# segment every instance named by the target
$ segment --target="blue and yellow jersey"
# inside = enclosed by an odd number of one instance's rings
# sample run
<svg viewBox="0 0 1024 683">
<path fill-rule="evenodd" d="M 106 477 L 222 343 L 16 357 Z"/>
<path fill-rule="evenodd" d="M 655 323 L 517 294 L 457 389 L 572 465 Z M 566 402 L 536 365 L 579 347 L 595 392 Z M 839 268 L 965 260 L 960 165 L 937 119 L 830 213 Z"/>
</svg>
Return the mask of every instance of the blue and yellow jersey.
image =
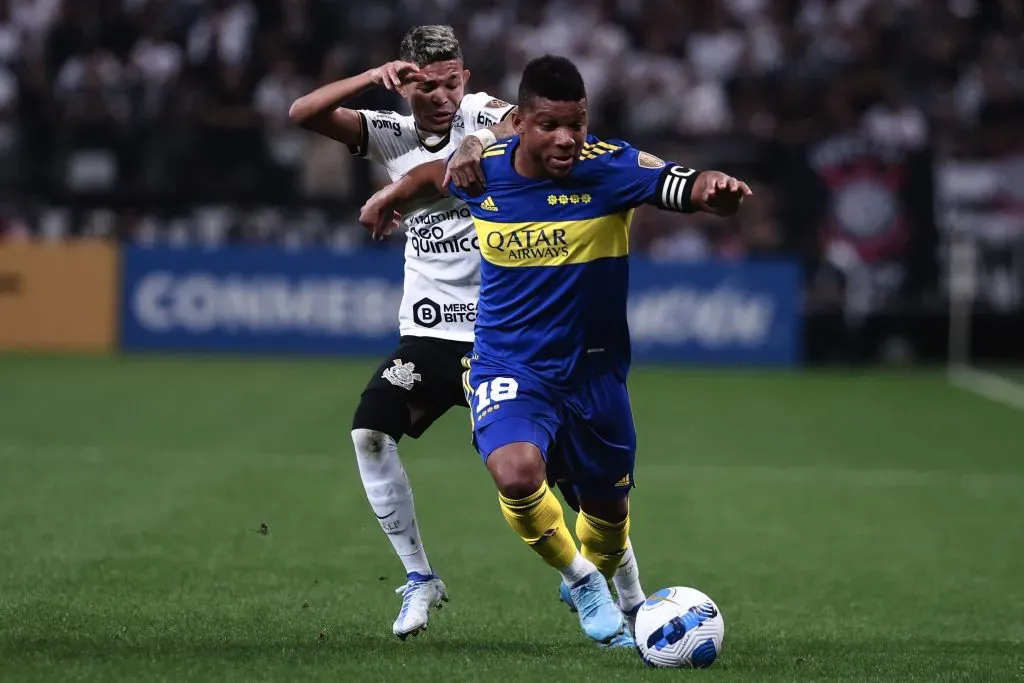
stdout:
<svg viewBox="0 0 1024 683">
<path fill-rule="evenodd" d="M 483 153 L 482 166 L 487 185 L 483 194 L 471 197 L 451 184 L 450 191 L 470 206 L 481 251 L 481 286 L 475 331 L 474 357 L 485 363 L 507 369 L 564 389 L 599 372 L 614 371 L 625 377 L 630 363 L 630 343 L 626 311 L 628 287 L 628 238 L 633 209 L 645 203 L 676 211 L 688 211 L 691 186 L 698 172 L 663 160 L 618 141 L 606 142 L 589 135 L 578 162 L 568 176 L 560 180 L 523 178 L 514 168 L 513 162 L 518 136 L 489 146 Z"/>
</svg>

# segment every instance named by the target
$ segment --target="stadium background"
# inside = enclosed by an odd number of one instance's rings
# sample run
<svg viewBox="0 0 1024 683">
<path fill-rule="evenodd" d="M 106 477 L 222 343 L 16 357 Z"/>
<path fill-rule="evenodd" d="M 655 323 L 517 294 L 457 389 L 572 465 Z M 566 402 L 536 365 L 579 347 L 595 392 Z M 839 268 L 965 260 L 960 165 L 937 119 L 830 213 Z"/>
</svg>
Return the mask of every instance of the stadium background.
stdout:
<svg viewBox="0 0 1024 683">
<path fill-rule="evenodd" d="M 553 603 L 550 576 L 504 530 L 490 487 L 467 442 L 465 415 L 453 412 L 425 438 L 404 446 L 430 553 L 453 589 L 453 603 L 429 637 L 401 650 L 385 637 L 396 608 L 394 561 L 369 516 L 347 450 L 348 417 L 376 359 L 394 341 L 403 240 L 374 244 L 354 221 L 360 201 L 385 180 L 380 170 L 289 124 L 288 105 L 311 87 L 393 60 L 401 33 L 417 23 L 452 23 L 461 38 L 474 89 L 512 99 L 523 61 L 544 51 L 568 54 L 581 66 L 590 94 L 593 131 L 693 165 L 717 167 L 752 181 L 756 198 L 730 221 L 639 211 L 635 227 L 631 318 L 640 364 L 631 381 L 641 442 L 634 536 L 647 587 L 687 582 L 718 598 L 728 623 L 721 677 L 761 680 L 1004 680 L 1024 677 L 1024 597 L 1017 574 L 1023 529 L 1019 363 L 1024 357 L 1024 4 L 1010 0 L 612 0 L 603 2 L 452 0 L 0 0 L 0 350 L 0 411 L 0 677 L 6 680 L 203 678 L 393 680 L 396 676 L 480 680 L 520 667 L 547 678 L 643 678 L 628 652 L 597 657 Z M 951 338 L 960 361 L 988 370 L 964 385 L 996 401 L 958 390 L 931 366 L 946 359 Z M 368 108 L 402 108 L 402 102 L 379 88 L 353 103 Z M 778 373 L 757 367 L 823 364 L 831 368 Z M 877 364 L 915 362 L 921 368 L 881 373 Z M 970 303 L 950 302 L 950 282 Z"/>
</svg>

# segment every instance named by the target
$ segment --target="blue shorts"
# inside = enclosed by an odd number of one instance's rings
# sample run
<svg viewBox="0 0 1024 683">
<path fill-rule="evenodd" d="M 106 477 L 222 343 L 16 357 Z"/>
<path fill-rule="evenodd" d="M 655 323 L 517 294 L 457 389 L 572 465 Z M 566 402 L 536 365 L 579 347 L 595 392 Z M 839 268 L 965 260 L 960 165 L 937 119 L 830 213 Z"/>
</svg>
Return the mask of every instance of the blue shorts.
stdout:
<svg viewBox="0 0 1024 683">
<path fill-rule="evenodd" d="M 481 367 L 479 362 L 474 362 L 464 382 L 473 422 L 473 443 L 484 461 L 498 448 L 516 442 L 528 442 L 537 446 L 546 461 L 549 480 L 564 479 L 571 482 L 577 495 L 584 498 L 617 499 L 626 497 L 633 485 L 636 444 L 636 436 L 626 383 L 612 373 L 596 375 L 571 391 L 558 391 L 526 377 L 515 377 L 508 371 Z"/>
</svg>

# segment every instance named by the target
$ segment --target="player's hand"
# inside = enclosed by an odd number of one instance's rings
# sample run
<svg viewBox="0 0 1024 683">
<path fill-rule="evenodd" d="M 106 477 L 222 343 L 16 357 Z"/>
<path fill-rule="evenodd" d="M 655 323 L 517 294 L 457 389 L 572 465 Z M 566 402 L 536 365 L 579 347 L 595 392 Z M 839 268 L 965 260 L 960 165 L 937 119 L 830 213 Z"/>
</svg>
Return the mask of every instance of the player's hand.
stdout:
<svg viewBox="0 0 1024 683">
<path fill-rule="evenodd" d="M 384 189 L 374 194 L 362 207 L 359 218 L 360 223 L 371 233 L 375 241 L 381 241 L 391 235 L 392 231 L 398 228 L 401 218 L 401 214 L 390 206 L 383 196 Z"/>
<path fill-rule="evenodd" d="M 738 211 L 745 198 L 751 196 L 752 192 L 745 182 L 718 171 L 706 171 L 699 176 L 694 193 L 702 210 L 720 216 L 729 216 Z"/>
<path fill-rule="evenodd" d="M 422 82 L 426 80 L 426 76 L 422 73 L 417 65 L 406 61 L 395 60 L 374 68 L 371 72 L 371 76 L 374 82 L 392 91 L 398 91 L 404 85 L 409 83 Z"/>
<path fill-rule="evenodd" d="M 459 147 L 448 163 L 442 187 L 448 188 L 449 182 L 454 182 L 455 186 L 463 190 L 471 196 L 479 195 L 484 191 L 486 184 L 481 164 L 483 145 L 479 138 L 472 136 L 468 136 L 462 140 Z"/>
</svg>

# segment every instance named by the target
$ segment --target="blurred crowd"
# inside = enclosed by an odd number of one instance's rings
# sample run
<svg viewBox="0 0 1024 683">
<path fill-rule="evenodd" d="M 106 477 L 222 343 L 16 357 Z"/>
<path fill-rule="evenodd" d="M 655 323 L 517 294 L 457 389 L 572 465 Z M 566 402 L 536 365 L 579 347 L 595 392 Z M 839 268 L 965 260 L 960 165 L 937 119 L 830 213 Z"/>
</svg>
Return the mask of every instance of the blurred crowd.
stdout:
<svg viewBox="0 0 1024 683">
<path fill-rule="evenodd" d="M 450 23 L 457 29 L 472 76 L 471 88 L 514 100 L 520 67 L 531 57 L 547 52 L 570 55 L 582 69 L 591 99 L 592 130 L 604 137 L 622 137 L 693 165 L 712 164 L 753 179 L 759 199 L 739 223 L 641 215 L 641 245 L 664 258 L 727 257 L 805 248 L 787 224 L 795 190 L 780 187 L 780 164 L 793 152 L 842 131 L 855 131 L 879 147 L 905 152 L 967 157 L 1024 143 L 1024 3 L 1019 0 L 416 0 L 62 0 L 0 0 L 0 153 L 8 162 L 0 166 L 0 232 L 117 232 L 139 239 L 278 239 L 298 245 L 312 240 L 351 246 L 352 209 L 383 177 L 338 145 L 298 130 L 287 121 L 289 103 L 313 87 L 394 60 L 401 35 L 416 23 Z M 401 100 L 380 89 L 361 96 L 358 106 L 403 109 Z M 227 207 L 254 203 L 262 207 L 240 219 L 224 218 Z M 91 202 L 111 208 L 83 219 L 73 208 Z"/>
</svg>

